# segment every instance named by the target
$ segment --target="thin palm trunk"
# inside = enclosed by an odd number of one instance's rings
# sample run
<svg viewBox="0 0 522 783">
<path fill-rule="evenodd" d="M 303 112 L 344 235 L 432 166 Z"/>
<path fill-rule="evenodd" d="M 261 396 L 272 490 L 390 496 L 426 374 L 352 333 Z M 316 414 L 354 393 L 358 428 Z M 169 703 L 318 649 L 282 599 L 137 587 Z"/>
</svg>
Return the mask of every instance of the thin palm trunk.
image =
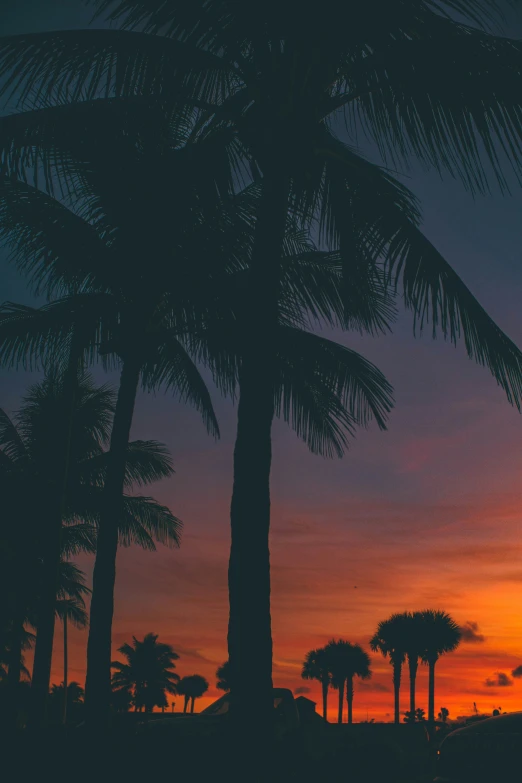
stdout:
<svg viewBox="0 0 522 783">
<path fill-rule="evenodd" d="M 191 709 L 190 711 L 192 715 L 194 713 L 195 703 L 195 697 L 191 697 Z"/>
<path fill-rule="evenodd" d="M 435 717 L 435 667 L 437 659 L 431 659 L 429 662 L 429 690 L 428 713 L 428 721 L 433 724 Z"/>
<path fill-rule="evenodd" d="M 234 452 L 234 478 L 231 508 L 231 546 L 228 577 L 230 610 L 228 637 L 229 661 L 235 677 L 231 701 L 231 715 L 239 741 L 245 749 L 253 744 L 265 747 L 271 740 L 273 716 L 272 675 L 272 648 L 270 602 L 270 565 L 269 542 L 270 511 L 271 428 L 274 415 L 274 370 L 275 332 L 277 325 L 280 266 L 288 202 L 288 181 L 276 171 L 275 166 L 264 176 L 263 193 L 256 225 L 255 245 L 250 275 L 250 294 L 243 333 L 245 337 L 239 381 L 240 391 L 236 442 Z M 256 714 L 251 711 L 251 671 L 256 670 Z M 260 756 L 252 747 L 252 756 Z"/>
<path fill-rule="evenodd" d="M 49 528 L 45 536 L 42 566 L 41 589 L 37 612 L 37 629 L 31 685 L 31 705 L 29 721 L 31 729 L 38 729 L 45 721 L 51 673 L 55 621 L 56 599 L 58 589 L 61 548 L 62 525 L 67 499 L 67 489 L 74 411 L 79 368 L 82 353 L 79 335 L 74 332 L 72 340 L 67 369 L 64 378 L 63 387 L 64 413 L 61 458 L 61 464 L 56 466 L 56 485 L 50 489 L 49 504 Z"/>
<path fill-rule="evenodd" d="M 400 721 L 400 696 L 401 674 L 402 666 L 401 662 L 393 662 L 393 676 L 394 698 L 394 723 L 399 725 Z"/>
<path fill-rule="evenodd" d="M 64 726 L 67 721 L 68 684 L 68 630 L 67 613 L 65 610 L 63 618 L 63 649 L 64 671 L 63 678 L 64 692 L 62 710 L 62 722 Z"/>
<path fill-rule="evenodd" d="M 24 628 L 23 616 L 18 616 L 13 620 L 10 638 L 10 646 L 8 664 L 7 687 L 7 700 L 5 714 L 6 727 L 15 729 L 17 724 L 19 689 L 22 665 L 22 651 Z"/>
<path fill-rule="evenodd" d="M 190 696 L 185 695 L 184 698 L 184 707 L 183 711 L 185 715 L 187 712 L 189 701 Z"/>
<path fill-rule="evenodd" d="M 353 709 L 354 687 L 354 682 L 353 675 L 347 678 L 347 693 L 348 719 L 348 724 L 353 724 Z"/>
<path fill-rule="evenodd" d="M 111 690 L 111 647 L 117 548 L 118 544 L 118 528 L 124 484 L 127 452 L 140 374 L 140 362 L 135 356 L 123 362 L 111 437 L 109 457 L 99 524 L 96 556 L 94 568 L 87 655 L 87 669 L 85 695 L 86 719 L 89 726 L 103 729 L 108 726 Z"/>
<path fill-rule="evenodd" d="M 413 717 L 415 715 L 416 705 L 416 680 L 418 665 L 418 657 L 413 654 L 409 654 L 408 657 L 409 674 L 410 696 L 410 712 Z"/>
<path fill-rule="evenodd" d="M 327 716 L 327 711 L 328 693 L 329 685 L 328 681 L 322 681 L 322 695 L 323 713 L 323 717 L 326 723 L 328 721 Z"/>
<path fill-rule="evenodd" d="M 343 720 L 344 693 L 345 687 L 345 681 L 344 679 L 339 683 L 338 712 L 338 724 L 342 724 Z"/>
</svg>

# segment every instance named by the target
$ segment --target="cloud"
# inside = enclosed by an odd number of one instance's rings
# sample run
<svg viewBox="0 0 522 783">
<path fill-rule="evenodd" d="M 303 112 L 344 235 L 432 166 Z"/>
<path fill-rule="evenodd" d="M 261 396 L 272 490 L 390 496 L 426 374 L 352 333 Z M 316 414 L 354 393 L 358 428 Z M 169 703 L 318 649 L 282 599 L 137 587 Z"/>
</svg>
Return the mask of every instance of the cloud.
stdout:
<svg viewBox="0 0 522 783">
<path fill-rule="evenodd" d="M 522 678 L 522 665 L 520 665 L 513 669 L 511 673 L 512 677 L 517 678 Z"/>
<path fill-rule="evenodd" d="M 471 621 L 466 621 L 463 626 L 461 626 L 462 641 L 465 643 L 482 643 L 486 641 L 486 638 L 483 634 L 479 633 L 479 627 L 477 622 Z"/>
<path fill-rule="evenodd" d="M 506 673 L 502 672 L 496 672 L 494 677 L 486 679 L 484 684 L 488 687 L 507 687 L 513 685 L 513 681 Z"/>
<path fill-rule="evenodd" d="M 310 688 L 306 686 L 300 686 L 294 689 L 294 695 L 303 695 L 311 692 L 311 688 Z"/>
<path fill-rule="evenodd" d="M 390 692 L 391 688 L 384 685 L 378 682 L 368 683 L 362 682 L 358 682 L 358 690 L 373 692 Z"/>
</svg>

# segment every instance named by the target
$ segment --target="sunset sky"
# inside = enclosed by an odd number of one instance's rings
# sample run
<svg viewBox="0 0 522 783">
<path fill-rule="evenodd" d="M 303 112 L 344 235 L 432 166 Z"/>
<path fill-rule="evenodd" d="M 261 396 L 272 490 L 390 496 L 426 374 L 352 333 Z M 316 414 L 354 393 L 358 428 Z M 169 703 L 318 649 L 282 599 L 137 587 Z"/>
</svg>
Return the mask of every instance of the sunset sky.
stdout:
<svg viewBox="0 0 522 783">
<path fill-rule="evenodd" d="M 319 686 L 299 679 L 304 653 L 336 636 L 366 645 L 378 622 L 396 610 L 438 608 L 449 611 L 460 624 L 470 623 L 476 637 L 437 665 L 436 712 L 444 705 L 453 717 L 471 713 L 474 700 L 481 711 L 522 709 L 522 679 L 511 678 L 511 671 L 522 663 L 522 417 L 510 407 L 488 372 L 470 362 L 459 347 L 412 336 L 411 316 L 401 313 L 393 335 L 377 339 L 335 334 L 341 342 L 360 350 L 385 373 L 395 388 L 396 405 L 385 434 L 373 427 L 359 433 L 345 459 L 330 461 L 311 456 L 284 423 L 275 423 L 272 483 L 272 592 L 275 684 L 304 692 L 319 703 Z M 173 645 L 181 657 L 176 667 L 180 675 L 198 673 L 207 677 L 212 686 L 201 707 L 220 694 L 215 688 L 215 668 L 226 659 L 228 523 L 235 416 L 233 406 L 214 394 L 222 432 L 219 443 L 207 437 L 197 414 L 163 395 L 140 397 L 132 437 L 163 440 L 172 451 L 177 475 L 150 490 L 186 522 L 181 549 L 146 553 L 134 548 L 119 552 L 113 654 L 122 643 L 151 631 Z M 405 180 L 422 201 L 426 232 L 505 331 L 522 346 L 522 193 L 473 199 L 457 183 L 413 170 Z M 0 10 L 0 30 L 5 33 L 85 25 L 90 15 L 80 1 L 18 0 L 15 8 Z M 391 667 L 386 660 L 372 654 L 373 680 L 356 686 L 354 719 L 388 720 L 392 712 Z M 12 412 L 34 375 L 2 372 L 0 406 Z M 23 282 L 2 258 L 0 300 L 28 301 Z M 71 632 L 71 679 L 84 682 L 87 632 Z M 427 709 L 427 670 L 419 669 L 418 705 Z M 57 629 L 53 681 L 61 681 L 61 628 Z M 408 709 L 407 675 L 404 671 L 402 709 Z M 81 557 L 78 562 L 91 574 L 92 560 Z M 498 686 L 498 672 L 508 675 L 507 685 Z M 336 694 L 329 699 L 332 718 L 336 709 Z M 256 691 L 256 672 L 252 671 L 252 699 Z"/>
</svg>

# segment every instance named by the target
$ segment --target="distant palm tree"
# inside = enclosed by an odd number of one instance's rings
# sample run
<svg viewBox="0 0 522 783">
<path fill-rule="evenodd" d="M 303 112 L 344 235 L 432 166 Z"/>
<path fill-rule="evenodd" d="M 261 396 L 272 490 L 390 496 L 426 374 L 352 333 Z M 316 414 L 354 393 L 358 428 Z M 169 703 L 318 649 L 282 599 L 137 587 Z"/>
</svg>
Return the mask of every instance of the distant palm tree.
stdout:
<svg viewBox="0 0 522 783">
<path fill-rule="evenodd" d="M 227 659 L 216 671 L 216 676 L 217 680 L 216 687 L 221 690 L 228 692 L 231 690 L 231 682 L 230 663 Z"/>
<path fill-rule="evenodd" d="M 327 713 L 328 691 L 331 684 L 331 675 L 328 666 L 327 656 L 325 648 L 320 648 L 309 651 L 306 655 L 302 670 L 301 677 L 308 680 L 316 680 L 321 682 L 323 718 L 327 723 Z"/>
<path fill-rule="evenodd" d="M 402 666 L 405 660 L 406 654 L 404 632 L 404 615 L 397 613 L 392 615 L 386 620 L 380 622 L 374 635 L 370 641 L 370 648 L 375 652 L 379 652 L 385 657 L 389 657 L 393 670 L 394 706 L 394 723 L 400 724 L 400 690 Z"/>
<path fill-rule="evenodd" d="M 428 721 L 433 724 L 435 718 L 435 666 L 441 655 L 454 651 L 458 646 L 461 640 L 462 634 L 460 627 L 448 613 L 440 610 L 425 610 L 420 613 L 424 624 L 423 633 L 424 650 L 421 659 L 429 666 L 429 688 Z"/>
<path fill-rule="evenodd" d="M 68 694 L 68 624 L 72 623 L 76 628 L 83 629 L 88 625 L 88 616 L 85 606 L 84 596 L 91 592 L 85 585 L 85 575 L 79 568 L 69 561 L 61 561 L 60 566 L 59 590 L 56 605 L 56 613 L 63 625 L 63 662 L 64 670 L 63 683 L 64 689 L 62 711 L 62 723 L 66 724 L 67 720 Z"/>
<path fill-rule="evenodd" d="M 416 679 L 419 660 L 424 652 L 424 643 L 423 639 L 424 623 L 420 612 L 410 612 L 406 611 L 397 617 L 402 619 L 402 634 L 403 638 L 402 645 L 405 651 L 408 662 L 410 691 L 410 707 L 409 711 L 413 716 L 416 711 Z"/>
<path fill-rule="evenodd" d="M 411 710 L 404 713 L 403 723 L 408 724 L 425 721 L 425 712 L 423 708 L 416 708 L 416 710 L 412 712 Z"/>
<path fill-rule="evenodd" d="M 200 675 L 194 674 L 182 678 L 176 686 L 176 692 L 184 697 L 184 708 L 183 712 L 186 714 L 188 706 L 190 700 L 191 706 L 190 713 L 194 713 L 195 700 L 203 695 L 208 690 L 209 685 L 206 679 Z"/>
<path fill-rule="evenodd" d="M 353 644 L 343 639 L 329 641 L 325 648 L 325 652 L 327 663 L 331 676 L 331 681 L 334 688 L 338 689 L 339 695 L 338 724 L 343 722 L 343 711 L 344 689 L 347 688 L 348 720 L 349 725 L 353 722 L 353 683 L 355 675 L 365 680 L 371 677 L 370 664 L 370 659 L 367 653 L 357 644 Z"/>
<path fill-rule="evenodd" d="M 84 690 L 77 682 L 73 681 L 66 686 L 63 682 L 59 685 L 52 685 L 49 696 L 49 709 L 53 719 L 59 720 L 63 720 L 63 705 L 67 702 L 67 714 L 70 714 L 74 722 L 78 719 L 80 710 L 83 706 L 84 694 Z"/>
<path fill-rule="evenodd" d="M 125 643 L 118 650 L 127 660 L 127 664 L 115 660 L 111 665 L 115 671 L 112 677 L 113 690 L 132 691 L 135 707 L 139 710 L 144 709 L 146 713 L 152 713 L 154 706 L 163 707 L 167 705 L 166 693 L 175 694 L 179 677 L 174 671 L 175 667 L 175 662 L 179 657 L 170 644 L 158 642 L 158 635 L 149 632 L 141 642 L 134 636 L 132 644 Z"/>
</svg>

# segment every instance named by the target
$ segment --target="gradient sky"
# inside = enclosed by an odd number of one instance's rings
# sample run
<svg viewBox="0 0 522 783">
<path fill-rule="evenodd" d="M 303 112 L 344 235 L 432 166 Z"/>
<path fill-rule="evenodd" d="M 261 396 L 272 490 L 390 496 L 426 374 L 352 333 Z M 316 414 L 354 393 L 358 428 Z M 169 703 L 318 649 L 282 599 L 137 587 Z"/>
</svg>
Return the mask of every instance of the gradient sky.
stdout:
<svg viewBox="0 0 522 783">
<path fill-rule="evenodd" d="M 309 689 L 308 696 L 320 702 L 319 688 L 299 678 L 304 653 L 336 636 L 366 645 L 378 622 L 394 611 L 432 607 L 449 611 L 459 623 L 475 623 L 475 638 L 438 664 L 436 707 L 447 706 L 451 717 L 471 713 L 474 700 L 485 713 L 499 706 L 507 710 L 522 709 L 522 679 L 513 679 L 509 673 L 522 663 L 522 484 L 522 417 L 508 405 L 489 373 L 469 362 L 461 349 L 426 338 L 413 340 L 409 314 L 401 314 L 393 335 L 377 339 L 337 334 L 339 340 L 361 351 L 381 368 L 395 387 L 396 405 L 385 434 L 373 427 L 359 433 L 345 459 L 330 461 L 311 456 L 284 424 L 275 423 L 272 483 L 272 591 L 275 685 Z M 235 420 L 232 404 L 214 395 L 223 435 L 218 443 L 208 438 L 196 413 L 161 394 L 140 396 L 132 436 L 163 440 L 172 451 L 177 471 L 173 479 L 154 487 L 153 494 L 186 522 L 180 551 L 160 550 L 153 555 L 134 548 L 119 551 L 113 652 L 124 642 L 153 630 L 180 653 L 179 674 L 205 674 L 212 686 L 202 706 L 216 697 L 214 670 L 226 658 L 228 518 Z M 522 193 L 473 199 L 457 183 L 413 170 L 406 181 L 423 202 L 425 232 L 443 253 L 506 332 L 522 346 L 522 268 L 521 231 Z M 1 34 L 84 26 L 90 17 L 80 0 L 18 0 L 15 7 L 0 9 Z M 354 719 L 387 719 L 392 711 L 391 668 L 384 659 L 372 655 L 373 679 L 356 687 Z M 1 373 L 0 405 L 13 412 L 33 375 Z M 2 257 L 0 300 L 27 300 L 23 282 Z M 71 632 L 71 679 L 84 681 L 86 632 Z M 57 630 L 53 682 L 61 681 L 61 630 Z M 419 670 L 419 705 L 427 708 L 427 671 Z M 401 708 L 407 709 L 407 678 L 405 674 Z M 509 684 L 498 686 L 498 672 L 509 675 Z M 79 562 L 91 575 L 92 561 L 82 557 Z"/>
</svg>

